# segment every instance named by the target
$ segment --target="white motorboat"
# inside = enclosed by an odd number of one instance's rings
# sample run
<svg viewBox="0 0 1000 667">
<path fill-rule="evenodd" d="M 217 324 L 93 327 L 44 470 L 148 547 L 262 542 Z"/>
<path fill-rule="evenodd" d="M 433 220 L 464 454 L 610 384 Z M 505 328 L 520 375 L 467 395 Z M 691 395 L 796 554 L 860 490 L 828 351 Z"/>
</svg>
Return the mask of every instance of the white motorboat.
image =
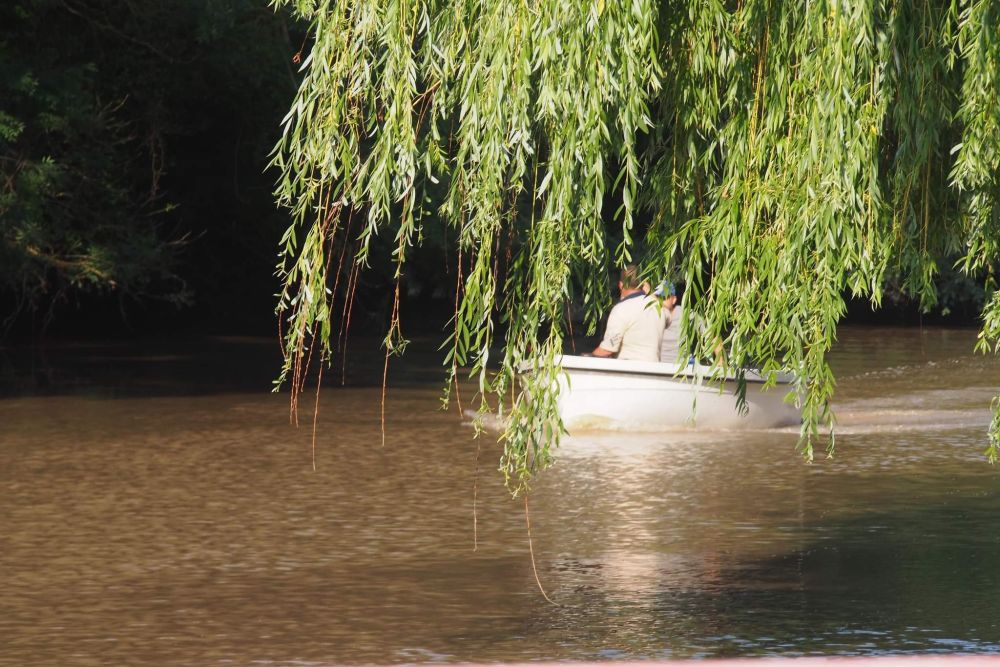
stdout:
<svg viewBox="0 0 1000 667">
<path fill-rule="evenodd" d="M 758 429 L 797 425 L 801 422 L 800 410 L 785 400 L 795 376 L 788 373 L 778 373 L 772 386 L 766 387 L 766 378 L 757 371 L 746 369 L 745 410 L 741 410 L 737 398 L 737 380 L 734 374 L 723 374 L 721 369 L 692 364 L 684 366 L 668 363 L 563 355 L 558 404 L 564 424 L 569 431 L 594 429 L 649 430 L 694 428 L 701 429 Z"/>
</svg>

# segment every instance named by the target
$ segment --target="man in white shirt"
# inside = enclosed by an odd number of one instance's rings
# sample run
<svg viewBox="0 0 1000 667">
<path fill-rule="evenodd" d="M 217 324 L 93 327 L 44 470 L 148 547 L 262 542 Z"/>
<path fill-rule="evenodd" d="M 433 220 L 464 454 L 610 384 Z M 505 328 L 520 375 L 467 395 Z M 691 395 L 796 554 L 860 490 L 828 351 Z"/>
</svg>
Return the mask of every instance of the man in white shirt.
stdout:
<svg viewBox="0 0 1000 667">
<path fill-rule="evenodd" d="M 655 297 L 647 294 L 639 280 L 635 265 L 628 265 L 622 270 L 619 283 L 620 299 L 610 312 L 606 332 L 599 346 L 593 350 L 593 356 L 604 357 L 616 357 L 623 360 L 658 361 L 660 357 L 660 348 L 665 326 L 667 322 L 667 314 L 660 306 L 659 300 Z"/>
</svg>

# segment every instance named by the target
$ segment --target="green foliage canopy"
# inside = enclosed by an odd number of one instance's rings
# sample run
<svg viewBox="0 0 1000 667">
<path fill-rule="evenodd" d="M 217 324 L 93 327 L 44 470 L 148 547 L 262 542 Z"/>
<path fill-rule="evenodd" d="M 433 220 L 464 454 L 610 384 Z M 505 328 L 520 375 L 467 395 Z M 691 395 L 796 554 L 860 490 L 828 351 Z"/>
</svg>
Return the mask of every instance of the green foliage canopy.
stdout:
<svg viewBox="0 0 1000 667">
<path fill-rule="evenodd" d="M 834 380 L 826 360 L 849 294 L 879 304 L 890 274 L 927 307 L 936 302 L 934 279 L 941 258 L 960 257 L 963 270 L 987 275 L 998 257 L 1000 214 L 1000 0 L 865 0 L 861 1 L 557 0 L 275 0 L 311 23 L 315 40 L 274 161 L 281 171 L 277 197 L 294 212 L 295 222 L 283 239 L 281 311 L 287 321 L 285 374 L 300 389 L 311 348 L 329 358 L 338 251 L 361 267 L 375 235 L 394 238 L 394 259 L 402 276 L 410 247 L 430 228 L 447 227 L 460 255 L 455 321 L 447 358 L 450 366 L 471 365 L 484 400 L 492 392 L 508 415 L 502 466 L 512 490 L 524 489 L 533 471 L 548 463 L 560 429 L 551 387 L 567 332 L 567 309 L 573 300 L 585 306 L 591 333 L 609 301 L 605 277 L 609 263 L 624 263 L 641 243 L 643 268 L 652 279 L 669 273 L 687 282 L 685 330 L 691 353 L 708 359 L 723 340 L 727 366 L 796 370 L 803 409 L 802 448 L 808 458 L 830 411 Z M 1000 297 L 987 276 L 992 296 L 984 310 L 983 348 L 995 349 L 1000 339 Z M 504 352 L 496 375 L 486 373 L 499 321 L 505 326 Z M 397 292 L 386 349 L 401 348 Z M 526 362 L 536 369 L 525 392 L 514 392 L 517 369 Z"/>
</svg>

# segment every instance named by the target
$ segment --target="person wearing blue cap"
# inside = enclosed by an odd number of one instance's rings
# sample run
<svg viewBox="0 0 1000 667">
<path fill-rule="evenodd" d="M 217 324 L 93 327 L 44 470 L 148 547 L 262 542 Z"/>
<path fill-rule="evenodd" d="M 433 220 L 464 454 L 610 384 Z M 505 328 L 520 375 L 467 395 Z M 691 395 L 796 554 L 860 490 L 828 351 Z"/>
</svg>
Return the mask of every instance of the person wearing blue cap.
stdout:
<svg viewBox="0 0 1000 667">
<path fill-rule="evenodd" d="M 666 327 L 661 340 L 659 361 L 669 363 L 678 363 L 680 355 L 680 335 L 682 310 L 677 293 L 676 285 L 669 281 L 665 281 L 655 290 L 654 294 L 662 299 L 662 309 L 667 315 Z"/>
</svg>

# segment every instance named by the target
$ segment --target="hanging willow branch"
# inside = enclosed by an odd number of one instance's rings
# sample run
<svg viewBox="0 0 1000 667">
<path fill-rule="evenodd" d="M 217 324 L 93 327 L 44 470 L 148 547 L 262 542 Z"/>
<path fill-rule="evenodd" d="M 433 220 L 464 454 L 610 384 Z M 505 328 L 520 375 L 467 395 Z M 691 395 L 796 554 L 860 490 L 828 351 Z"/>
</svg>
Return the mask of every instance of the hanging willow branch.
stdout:
<svg viewBox="0 0 1000 667">
<path fill-rule="evenodd" d="M 821 428 L 830 423 L 834 379 L 826 361 L 848 293 L 880 303 L 882 284 L 892 275 L 927 307 L 934 305 L 937 262 L 960 257 L 967 272 L 987 271 L 997 261 L 1000 218 L 1000 0 L 946 3 L 915 0 L 822 1 L 622 0 L 279 0 L 311 23 L 315 40 L 274 161 L 281 173 L 277 198 L 293 212 L 294 223 L 282 240 L 280 313 L 286 322 L 284 379 L 298 392 L 313 348 L 329 361 L 336 278 L 346 270 L 329 260 L 355 242 L 349 261 L 365 266 L 375 237 L 391 238 L 398 281 L 410 247 L 435 226 L 457 241 L 462 275 L 445 365 L 472 367 L 483 411 L 491 394 L 507 418 L 501 469 L 515 494 L 548 462 L 562 430 L 553 394 L 570 301 L 584 304 L 591 333 L 610 300 L 605 280 L 610 263 L 622 264 L 641 245 L 647 275 L 679 274 L 687 283 L 685 331 L 690 353 L 708 358 L 722 341 L 728 366 L 795 370 L 803 404 L 802 449 L 809 458 Z M 1000 328 L 1000 297 L 994 297 L 986 307 L 983 346 L 996 345 Z M 385 343 L 388 352 L 403 348 L 396 307 Z M 522 391 L 514 383 L 524 362 L 537 369 Z M 343 231 L 349 218 L 362 221 L 358 232 Z M 504 352 L 500 360 L 489 359 L 499 342 Z"/>
</svg>

